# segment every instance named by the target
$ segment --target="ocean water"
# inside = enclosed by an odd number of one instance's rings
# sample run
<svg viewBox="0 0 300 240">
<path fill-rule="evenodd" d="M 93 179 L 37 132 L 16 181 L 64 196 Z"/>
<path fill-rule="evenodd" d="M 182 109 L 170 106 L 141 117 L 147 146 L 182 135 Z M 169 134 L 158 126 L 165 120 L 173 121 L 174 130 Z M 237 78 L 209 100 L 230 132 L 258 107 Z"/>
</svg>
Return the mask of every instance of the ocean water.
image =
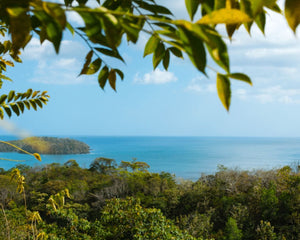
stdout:
<svg viewBox="0 0 300 240">
<path fill-rule="evenodd" d="M 235 137 L 93 137 L 81 137 L 70 137 L 85 142 L 91 147 L 91 153 L 87 154 L 73 155 L 42 155 L 42 162 L 39 162 L 32 157 L 27 155 L 15 153 L 0 153 L 0 158 L 19 160 L 24 162 L 15 162 L 0 160 L 0 168 L 9 169 L 20 163 L 32 166 L 38 166 L 54 162 L 62 164 L 71 159 L 75 159 L 82 167 L 88 168 L 91 162 L 98 157 L 103 157 L 112 158 L 118 162 L 125 161 L 131 161 L 134 157 L 138 161 L 142 161 L 148 163 L 152 172 L 159 172 L 163 171 L 172 173 L 179 177 L 195 180 L 200 177 L 202 173 L 209 174 L 216 172 L 219 164 L 231 168 L 237 168 L 242 170 L 265 169 L 269 169 L 281 167 L 287 165 L 295 165 L 300 163 L 300 138 L 257 138 Z M 8 136 L 3 136 L 0 140 L 10 140 L 15 138 Z"/>
</svg>

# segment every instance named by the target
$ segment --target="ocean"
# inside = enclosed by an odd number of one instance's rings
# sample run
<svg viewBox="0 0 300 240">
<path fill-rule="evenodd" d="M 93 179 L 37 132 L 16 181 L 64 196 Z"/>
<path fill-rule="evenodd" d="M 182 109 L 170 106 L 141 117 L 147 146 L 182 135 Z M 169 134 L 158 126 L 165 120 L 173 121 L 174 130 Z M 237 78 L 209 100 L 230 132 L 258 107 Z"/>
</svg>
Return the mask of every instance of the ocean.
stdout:
<svg viewBox="0 0 300 240">
<path fill-rule="evenodd" d="M 143 161 L 150 165 L 150 172 L 157 172 L 165 171 L 176 175 L 176 177 L 195 180 L 203 174 L 213 174 L 218 170 L 218 166 L 222 165 L 229 168 L 237 168 L 241 170 L 268 169 L 281 167 L 286 165 L 295 166 L 300 162 L 300 138 L 264 138 L 242 137 L 110 137 L 80 136 L 76 137 L 72 136 L 71 138 L 85 142 L 91 147 L 91 153 L 87 154 L 73 155 L 42 155 L 42 162 L 37 161 L 31 156 L 15 153 L 0 153 L 0 158 L 19 160 L 24 162 L 16 162 L 0 160 L 0 168 L 8 169 L 20 164 L 27 164 L 31 166 L 38 166 L 55 162 L 62 164 L 71 159 L 76 160 L 81 167 L 88 168 L 91 163 L 95 158 L 99 157 L 114 158 L 118 164 L 122 161 L 130 161 L 135 158 L 139 161 Z M 16 138 L 9 136 L 3 136 L 0 140 L 11 140 Z"/>
</svg>

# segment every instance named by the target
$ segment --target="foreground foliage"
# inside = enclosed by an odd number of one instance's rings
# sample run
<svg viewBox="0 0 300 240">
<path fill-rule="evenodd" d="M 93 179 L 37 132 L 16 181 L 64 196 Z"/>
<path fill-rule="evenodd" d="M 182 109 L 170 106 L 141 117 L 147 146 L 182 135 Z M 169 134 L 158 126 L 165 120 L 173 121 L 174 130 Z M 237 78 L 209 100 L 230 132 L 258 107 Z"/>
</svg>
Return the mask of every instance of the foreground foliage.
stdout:
<svg viewBox="0 0 300 240">
<path fill-rule="evenodd" d="M 64 32 L 68 31 L 84 40 L 89 49 L 86 55 L 85 62 L 79 74 L 97 74 L 99 86 L 103 89 L 108 83 L 115 91 L 117 78 L 124 79 L 124 72 L 112 65 L 109 60 L 111 58 L 125 62 L 119 50 L 124 39 L 129 43 L 136 44 L 142 32 L 148 39 L 144 49 L 144 57 L 152 54 L 153 69 L 157 68 L 160 63 L 167 71 L 172 57 L 183 58 L 185 53 L 197 70 L 206 75 L 208 67 L 212 69 L 207 63 L 210 58 L 219 69 L 215 69 L 218 95 L 225 108 L 229 110 L 231 99 L 231 80 L 240 80 L 252 85 L 250 78 L 242 73 L 231 72 L 227 45 L 217 26 L 221 24 L 225 26 L 229 40 L 242 25 L 250 34 L 251 28 L 255 23 L 264 34 L 267 10 L 282 14 L 282 11 L 277 4 L 277 0 L 185 0 L 186 8 L 191 20 L 177 20 L 166 6 L 157 4 L 154 0 L 118 0 L 94 1 L 96 7 L 90 7 L 87 0 L 64 0 L 64 3 L 56 3 L 39 0 L 21 0 L 17 1 L 1 0 L 0 5 L 0 31 L 4 36 L 7 29 L 11 36 L 11 41 L 0 42 L 0 81 L 10 79 L 1 72 L 6 71 L 6 65 L 13 65 L 12 61 L 2 58 L 7 52 L 14 61 L 20 61 L 19 50 L 26 47 L 33 36 L 38 37 L 42 43 L 47 40 L 51 42 L 56 52 L 59 53 Z M 9 117 L 12 109 L 18 116 L 25 106 L 36 109 L 36 105 L 42 108 L 42 103 L 46 103 L 48 96 L 41 94 L 38 99 L 34 98 L 24 102 L 20 101 L 15 104 L 0 104 L 0 117 L 3 117 L 3 108 Z M 291 29 L 295 32 L 300 22 L 300 2 L 296 0 L 286 0 L 284 11 L 286 19 Z M 77 26 L 72 26 L 69 20 L 69 13 L 76 14 L 80 16 L 84 24 Z M 20 93 L 19 96 L 33 97 L 28 93 Z M 8 95 L 14 95 L 13 91 Z"/>
<path fill-rule="evenodd" d="M 300 173 L 288 166 L 275 170 L 250 172 L 246 171 L 232 170 L 221 167 L 215 175 L 203 175 L 197 181 L 179 180 L 169 173 L 152 173 L 147 170 L 149 166 L 145 163 L 134 160 L 130 162 L 122 162 L 118 167 L 114 159 L 96 158 L 89 169 L 80 168 L 75 160 L 70 160 L 63 165 L 55 163 L 41 167 L 32 168 L 25 165 L 19 165 L 19 177 L 23 175 L 27 183 L 17 183 L 25 186 L 26 196 L 17 192 L 15 183 L 10 181 L 12 172 L 16 173 L 15 170 L 2 171 L 0 177 L 0 203 L 2 210 L 0 217 L 0 239 L 138 239 L 262 239 L 272 239 L 276 240 L 289 239 L 300 239 Z"/>
</svg>

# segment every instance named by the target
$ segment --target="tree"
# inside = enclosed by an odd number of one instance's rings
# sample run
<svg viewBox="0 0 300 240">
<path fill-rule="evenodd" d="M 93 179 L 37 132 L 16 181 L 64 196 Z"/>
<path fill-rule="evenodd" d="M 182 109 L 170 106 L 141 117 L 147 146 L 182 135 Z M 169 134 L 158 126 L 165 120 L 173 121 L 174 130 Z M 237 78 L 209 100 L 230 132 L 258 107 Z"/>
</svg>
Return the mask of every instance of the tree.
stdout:
<svg viewBox="0 0 300 240">
<path fill-rule="evenodd" d="M 56 52 L 59 53 L 63 32 L 67 30 L 83 39 L 90 49 L 86 56 L 80 75 L 85 74 L 98 74 L 98 83 L 103 90 L 108 82 L 112 89 L 116 90 L 116 78 L 124 79 L 124 73 L 105 61 L 106 56 L 125 62 L 118 50 L 125 36 L 127 41 L 134 44 L 138 41 L 141 31 L 149 36 L 144 51 L 144 57 L 152 53 L 154 70 L 160 63 L 167 70 L 169 66 L 171 54 L 181 59 L 186 54 L 197 69 L 206 76 L 207 62 L 208 55 L 221 69 L 216 71 L 216 82 L 218 95 L 225 108 L 229 110 L 231 98 L 230 80 L 238 80 L 243 81 L 251 85 L 251 79 L 243 73 L 231 73 L 227 45 L 216 26 L 224 23 L 229 39 L 242 25 L 250 34 L 251 28 L 255 23 L 263 33 L 266 21 L 266 9 L 280 13 L 282 12 L 278 5 L 276 0 L 185 0 L 187 10 L 191 20 L 176 20 L 166 6 L 159 5 L 153 0 L 108 0 L 104 1 L 96 0 L 98 7 L 93 9 L 87 5 L 87 0 L 64 0 L 64 4 L 47 2 L 42 0 L 2 0 L 0 4 L 0 32 L 4 35 L 7 28 L 10 34 L 12 42 L 6 41 L 0 44 L 0 59 L 1 71 L 0 80 L 9 80 L 2 72 L 6 70 L 6 65 L 12 65 L 12 62 L 3 59 L 2 56 L 8 52 L 14 61 L 20 61 L 18 54 L 20 49 L 25 48 L 33 35 L 39 37 L 41 43 L 46 40 L 52 43 Z M 12 91 L 7 95 L 2 95 L 0 99 L 0 117 L 3 117 L 3 108 L 7 115 L 11 117 L 11 110 L 18 115 L 24 110 L 24 106 L 28 108 L 37 106 L 42 107 L 47 101 L 49 96 L 44 93 L 29 90 L 25 93 L 16 94 Z M 296 0 L 286 0 L 284 12 L 289 25 L 294 32 L 300 22 L 300 2 Z M 73 27 L 68 20 L 68 15 L 71 11 L 79 14 L 84 22 L 83 26 Z M 200 18 L 195 13 L 201 12 Z M 196 15 L 198 19 L 194 21 Z"/>
</svg>

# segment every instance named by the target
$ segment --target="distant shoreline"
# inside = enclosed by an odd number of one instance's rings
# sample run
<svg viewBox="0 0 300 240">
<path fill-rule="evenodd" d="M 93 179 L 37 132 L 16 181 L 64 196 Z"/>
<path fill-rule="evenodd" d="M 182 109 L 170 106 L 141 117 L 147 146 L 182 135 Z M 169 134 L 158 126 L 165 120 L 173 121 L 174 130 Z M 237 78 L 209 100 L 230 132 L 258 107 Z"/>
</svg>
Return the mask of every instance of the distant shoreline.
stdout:
<svg viewBox="0 0 300 240">
<path fill-rule="evenodd" d="M 83 142 L 73 139 L 68 138 L 48 137 L 29 137 L 24 139 L 18 140 L 11 140 L 6 142 L 9 144 L 0 143 L 0 152 L 11 152 L 24 153 L 11 145 L 11 144 L 16 146 L 30 153 L 34 153 L 36 152 L 42 154 L 56 155 L 71 154 L 86 154 L 90 153 L 90 146 Z"/>
</svg>

